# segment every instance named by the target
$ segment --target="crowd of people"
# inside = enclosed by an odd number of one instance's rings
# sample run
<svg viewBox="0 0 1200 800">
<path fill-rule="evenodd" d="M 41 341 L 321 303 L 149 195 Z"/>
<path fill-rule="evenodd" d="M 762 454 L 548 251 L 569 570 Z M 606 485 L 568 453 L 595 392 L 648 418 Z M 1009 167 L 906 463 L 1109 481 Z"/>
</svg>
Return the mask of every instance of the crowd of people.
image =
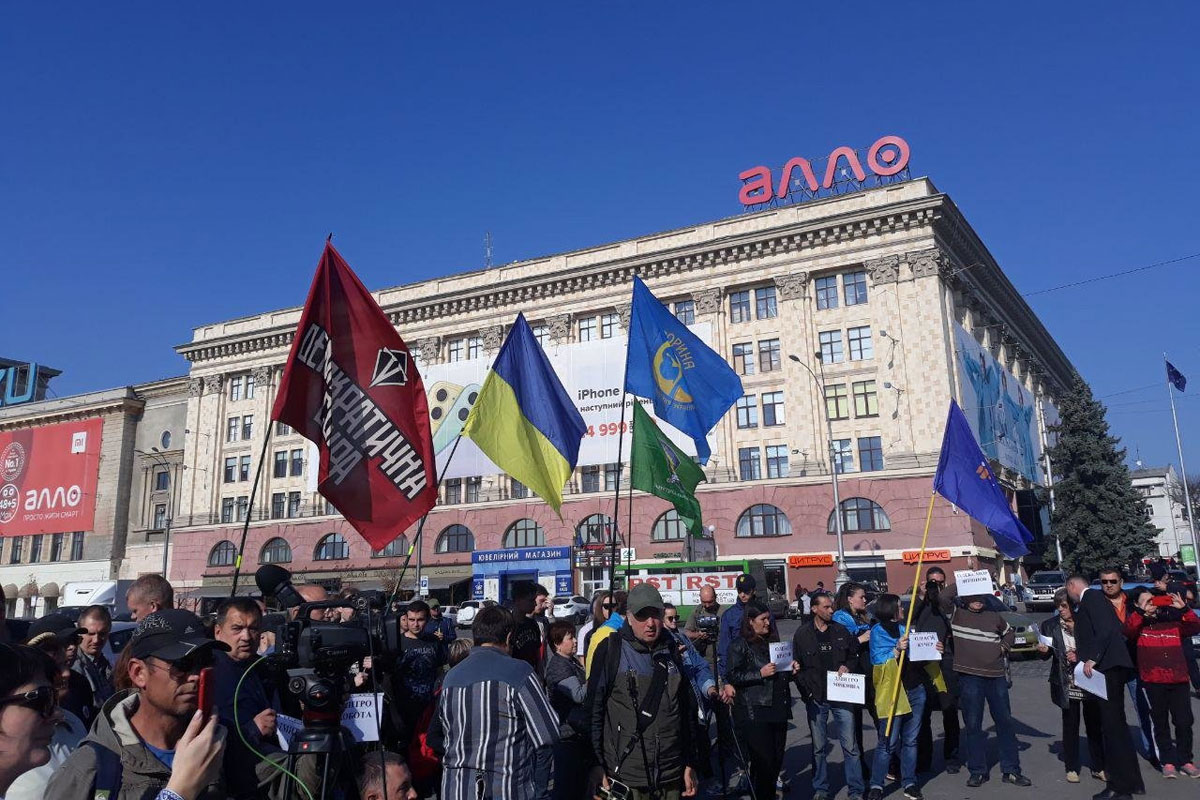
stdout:
<svg viewBox="0 0 1200 800">
<path fill-rule="evenodd" d="M 704 777 L 720 780 L 728 794 L 766 800 L 790 789 L 782 763 L 797 693 L 812 739 L 812 798 L 827 800 L 839 792 L 828 758 L 833 740 L 841 747 L 845 788 L 851 800 L 881 798 L 894 782 L 907 800 L 922 800 L 922 780 L 934 769 L 933 724 L 940 711 L 944 772 L 967 771 L 967 788 L 989 781 L 984 710 L 994 723 L 1001 782 L 1026 788 L 1009 698 L 1008 656 L 1015 635 L 990 595 L 959 597 L 940 567 L 928 569 L 910 617 L 899 596 L 885 593 L 872 598 L 857 582 L 806 593 L 806 613 L 787 650 L 750 574 L 737 578 L 737 601 L 724 610 L 708 587 L 688 620 L 649 583 L 595 596 L 590 621 L 582 627 L 549 617 L 549 591 L 533 582 L 515 587 L 510 607 L 480 607 L 465 640 L 435 601 L 413 600 L 402 608 L 398 649 L 353 663 L 345 680 L 356 691 L 379 687 L 385 698 L 378 743 L 354 745 L 335 768 L 352 772 L 352 788 L 327 787 L 290 757 L 281 721 L 305 718 L 309 709 L 263 661 L 276 644 L 265 628 L 262 600 L 235 596 L 222 601 L 209 621 L 176 607 L 171 586 L 160 576 L 145 576 L 132 585 L 127 600 L 137 627 L 118 655 L 106 647 L 113 623 L 108 607 L 90 606 L 75 621 L 56 613 L 34 621 L 18 644 L 7 625 L 0 631 L 0 778 L 0 798 L 27 800 L 199 800 L 333 796 L 401 800 L 438 796 L 446 800 L 667 800 L 695 796 Z M 1196 668 L 1190 640 L 1200 626 L 1186 594 L 1156 570 L 1154 586 L 1125 593 L 1119 570 L 1104 571 L 1098 592 L 1074 575 L 1055 599 L 1057 614 L 1041 624 L 1039 653 L 1050 662 L 1050 698 L 1061 710 L 1066 781 L 1078 784 L 1084 766 L 1079 741 L 1082 720 L 1092 777 L 1107 784 L 1096 798 L 1122 800 L 1145 788 L 1125 717 L 1126 690 L 1146 712 L 1144 754 L 1166 779 L 1200 776 L 1194 764 L 1190 691 Z M 936 637 L 933 659 L 907 659 L 912 632 Z M 345 607 L 310 609 L 313 620 L 350 623 L 356 611 Z M 861 703 L 833 693 L 836 676 L 862 686 Z M 211 714 L 200 708 L 200 674 L 212 668 Z M 303 585 L 296 591 L 308 603 L 329 598 L 321 586 Z M 878 731 L 873 754 L 863 747 L 866 715 Z M 1084 689 L 1097 674 L 1107 688 L 1106 699 Z M 291 784 L 283 777 L 289 765 L 301 774 Z"/>
</svg>

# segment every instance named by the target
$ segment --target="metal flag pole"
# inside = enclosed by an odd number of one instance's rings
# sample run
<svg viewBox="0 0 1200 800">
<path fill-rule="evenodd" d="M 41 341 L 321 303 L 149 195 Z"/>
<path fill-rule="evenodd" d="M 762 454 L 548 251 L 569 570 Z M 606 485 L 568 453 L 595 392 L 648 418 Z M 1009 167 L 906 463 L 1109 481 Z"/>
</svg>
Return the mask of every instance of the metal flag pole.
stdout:
<svg viewBox="0 0 1200 800">
<path fill-rule="evenodd" d="M 419 581 L 422 559 L 421 547 L 423 531 L 430 512 L 426 512 L 419 521 L 416 533 L 407 553 L 395 586 L 389 599 L 388 606 L 395 600 L 400 591 L 404 578 L 415 550 L 417 556 L 417 572 Z M 444 480 L 463 434 L 460 432 L 456 437 L 446 461 L 437 477 L 435 493 L 440 499 L 440 488 Z"/>
<path fill-rule="evenodd" d="M 621 481 L 624 466 L 623 461 L 623 441 L 625 436 L 626 422 L 626 407 L 629 394 L 624 390 L 625 382 L 623 378 L 621 412 L 619 429 L 617 462 L 618 468 L 614 498 L 613 527 L 610 538 L 610 577 L 609 590 L 610 594 L 616 590 L 616 569 L 618 561 L 617 542 L 619 535 L 619 508 Z M 628 355 L 627 355 L 625 371 L 627 378 L 628 364 Z M 637 402 L 636 396 L 633 402 Z"/>
<path fill-rule="evenodd" d="M 1181 438 L 1174 399 L 1174 389 L 1168 373 L 1167 385 L 1180 464 L 1190 533 L 1193 549 L 1193 559 L 1196 563 L 1198 573 L 1200 573 L 1200 543 L 1198 543 L 1194 518 L 1194 510 L 1190 498 L 1190 492 L 1182 447 Z M 1164 352 L 1164 367 L 1168 363 Z M 1186 572 L 1186 561 L 1184 565 Z"/>
<path fill-rule="evenodd" d="M 259 486 L 275 420 L 268 419 L 262 449 L 248 501 L 247 511 L 243 526 L 240 542 L 236 559 L 230 597 L 236 596 L 245 547 L 248 533 L 248 529 L 254 510 L 254 506 L 257 490 Z"/>
</svg>

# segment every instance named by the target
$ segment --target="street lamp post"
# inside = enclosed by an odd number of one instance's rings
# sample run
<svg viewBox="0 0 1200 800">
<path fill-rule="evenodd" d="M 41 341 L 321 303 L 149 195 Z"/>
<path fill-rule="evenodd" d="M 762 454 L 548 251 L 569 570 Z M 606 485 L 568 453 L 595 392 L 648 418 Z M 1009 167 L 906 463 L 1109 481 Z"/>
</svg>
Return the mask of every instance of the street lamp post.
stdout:
<svg viewBox="0 0 1200 800">
<path fill-rule="evenodd" d="M 823 360 L 819 351 L 813 354 L 820 366 L 820 376 L 794 354 L 789 354 L 789 359 L 803 367 L 818 386 L 818 405 L 822 407 L 827 429 L 827 448 L 829 455 L 832 492 L 834 501 L 834 516 L 837 547 L 837 571 L 835 579 L 835 588 L 838 589 L 850 580 L 846 567 L 843 521 L 841 513 L 838 474 L 831 419 L 825 406 L 824 389 L 825 384 Z"/>
<path fill-rule="evenodd" d="M 168 477 L 168 492 L 167 515 L 165 521 L 162 572 L 163 579 L 167 578 L 169 559 L 169 547 L 173 510 L 174 479 L 171 474 L 170 464 L 157 447 L 151 447 L 152 454 L 139 450 L 134 451 L 139 454 L 150 459 L 159 466 L 163 467 Z"/>
</svg>

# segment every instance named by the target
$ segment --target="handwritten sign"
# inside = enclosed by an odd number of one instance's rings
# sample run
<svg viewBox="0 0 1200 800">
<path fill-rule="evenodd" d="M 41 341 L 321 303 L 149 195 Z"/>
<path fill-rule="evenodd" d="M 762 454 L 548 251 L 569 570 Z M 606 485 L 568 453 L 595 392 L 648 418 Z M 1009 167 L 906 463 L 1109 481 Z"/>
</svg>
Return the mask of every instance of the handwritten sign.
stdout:
<svg viewBox="0 0 1200 800">
<path fill-rule="evenodd" d="M 828 671 L 827 676 L 827 701 L 832 702 L 840 702 L 864 705 L 866 694 L 866 675 L 851 673 L 840 674 L 836 672 Z"/>
<path fill-rule="evenodd" d="M 769 653 L 772 663 L 774 663 L 778 672 L 790 672 L 793 659 L 792 642 L 769 643 Z"/>
<path fill-rule="evenodd" d="M 343 711 L 341 723 L 353 736 L 356 742 L 372 742 L 379 741 L 380 718 L 383 710 L 383 693 L 378 694 L 375 702 L 369 693 L 351 694 Z M 281 748 L 288 750 L 289 744 L 303 728 L 302 720 L 278 713 L 276 719 L 277 733 Z"/>
<path fill-rule="evenodd" d="M 913 662 L 940 661 L 942 654 L 938 652 L 936 648 L 938 641 L 937 634 L 933 632 L 914 632 L 909 635 L 909 660 Z"/>
<path fill-rule="evenodd" d="M 991 595 L 993 591 L 990 573 L 986 570 L 955 570 L 954 575 L 958 598 L 980 595 Z"/>
<path fill-rule="evenodd" d="M 276 719 L 276 731 L 281 747 L 284 751 L 288 751 L 290 743 L 301 730 L 303 728 L 303 724 L 301 720 L 284 714 L 277 714 Z"/>
</svg>

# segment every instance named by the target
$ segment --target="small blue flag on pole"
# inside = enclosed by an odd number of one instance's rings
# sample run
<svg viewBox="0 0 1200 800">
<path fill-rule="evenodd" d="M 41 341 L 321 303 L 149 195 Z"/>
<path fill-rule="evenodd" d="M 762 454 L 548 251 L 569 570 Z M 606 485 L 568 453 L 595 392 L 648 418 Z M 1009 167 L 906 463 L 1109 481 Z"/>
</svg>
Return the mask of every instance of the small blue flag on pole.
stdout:
<svg viewBox="0 0 1200 800">
<path fill-rule="evenodd" d="M 987 528 L 995 543 L 997 550 L 1010 559 L 1027 554 L 1033 536 L 1015 515 L 970 428 L 967 420 L 957 403 L 952 399 L 946 424 L 938 467 L 934 479 L 934 490 Z"/>
<path fill-rule="evenodd" d="M 727 362 L 694 334 L 657 299 L 639 278 L 635 275 L 626 368 L 625 391 L 652 400 L 657 418 L 668 423 L 693 439 L 701 465 L 706 464 L 711 453 L 705 436 L 743 394 L 742 381 Z"/>
<path fill-rule="evenodd" d="M 1165 361 L 1168 381 L 1181 393 L 1185 391 L 1187 380 L 1185 376 L 1169 361 Z"/>
</svg>

